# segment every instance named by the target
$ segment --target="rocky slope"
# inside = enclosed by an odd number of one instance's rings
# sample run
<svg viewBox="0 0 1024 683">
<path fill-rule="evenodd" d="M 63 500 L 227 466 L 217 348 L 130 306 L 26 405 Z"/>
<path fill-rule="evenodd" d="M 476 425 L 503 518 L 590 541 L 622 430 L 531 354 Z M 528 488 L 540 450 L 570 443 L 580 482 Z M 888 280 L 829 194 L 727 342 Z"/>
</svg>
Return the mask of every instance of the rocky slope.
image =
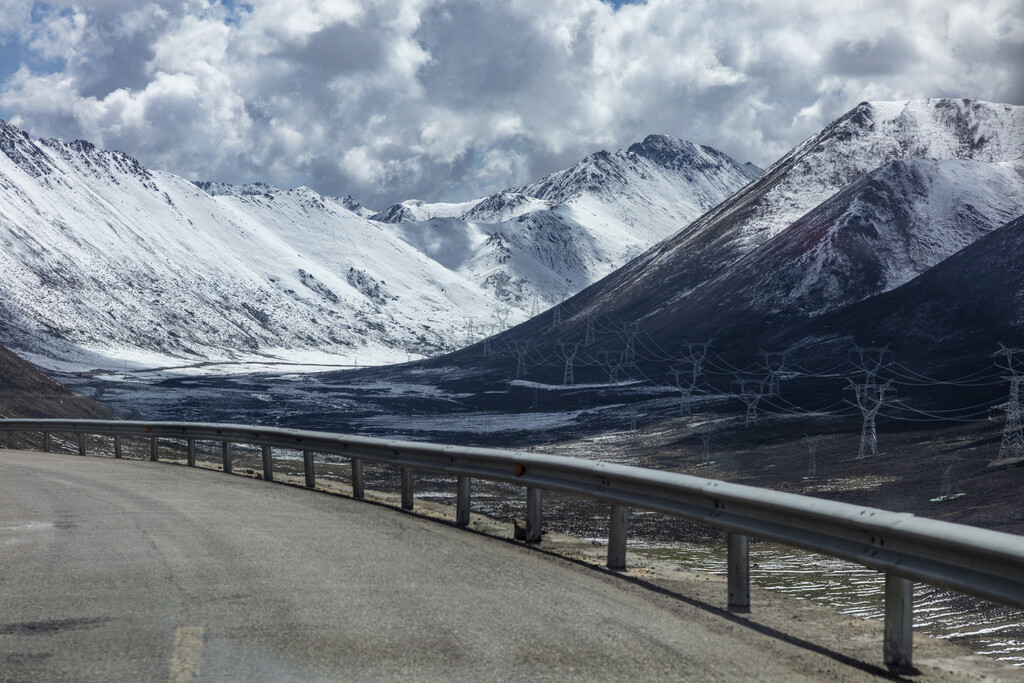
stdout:
<svg viewBox="0 0 1024 683">
<path fill-rule="evenodd" d="M 61 384 L 46 376 L 35 367 L 4 348 L 0 346 L 0 417 L 11 418 L 59 418 L 114 419 L 114 414 L 99 405 L 92 399 L 74 394 Z"/>
</svg>

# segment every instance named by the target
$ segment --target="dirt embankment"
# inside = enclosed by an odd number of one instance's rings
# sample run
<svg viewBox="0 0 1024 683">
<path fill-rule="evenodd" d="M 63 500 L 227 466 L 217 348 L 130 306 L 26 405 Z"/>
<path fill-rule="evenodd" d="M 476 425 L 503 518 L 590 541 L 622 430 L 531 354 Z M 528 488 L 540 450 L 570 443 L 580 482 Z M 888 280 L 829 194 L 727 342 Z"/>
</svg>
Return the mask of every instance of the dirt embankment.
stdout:
<svg viewBox="0 0 1024 683">
<path fill-rule="evenodd" d="M 74 394 L 63 385 L 47 376 L 36 367 L 20 358 L 6 348 L 0 347 L 0 417 L 47 418 L 74 418 L 117 419 L 114 414 L 90 398 Z"/>
</svg>

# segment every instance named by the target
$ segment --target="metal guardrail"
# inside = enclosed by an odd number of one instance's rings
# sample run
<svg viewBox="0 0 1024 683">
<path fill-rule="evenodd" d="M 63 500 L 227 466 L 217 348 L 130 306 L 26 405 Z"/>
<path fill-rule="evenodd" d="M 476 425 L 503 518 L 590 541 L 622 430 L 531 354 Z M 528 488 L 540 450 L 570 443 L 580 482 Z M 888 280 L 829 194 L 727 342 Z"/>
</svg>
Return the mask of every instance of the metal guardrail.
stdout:
<svg viewBox="0 0 1024 683">
<path fill-rule="evenodd" d="M 892 670 L 912 670 L 912 617 L 913 581 L 917 581 L 1024 609 L 1024 537 L 887 511 L 685 475 L 567 457 L 489 449 L 406 442 L 308 431 L 220 424 L 82 420 L 5 420 L 0 421 L 9 448 L 14 433 L 42 433 L 43 450 L 49 451 L 53 432 L 78 434 L 78 454 L 86 455 L 86 435 L 112 436 L 114 457 L 122 457 L 122 437 L 148 437 L 151 461 L 160 460 L 160 438 L 185 441 L 188 465 L 196 466 L 196 441 L 221 442 L 223 471 L 232 472 L 231 444 L 248 444 L 262 447 L 263 479 L 274 479 L 273 447 L 302 451 L 306 486 L 315 487 L 314 452 L 350 458 L 353 497 L 363 498 L 363 461 L 395 466 L 401 473 L 401 507 L 413 508 L 413 470 L 457 476 L 456 525 L 469 524 L 471 478 L 525 486 L 527 503 L 526 542 L 541 541 L 542 490 L 554 490 L 598 499 L 611 504 L 607 567 L 625 569 L 629 510 L 633 507 L 656 511 L 727 531 L 728 605 L 731 611 L 749 611 L 749 538 L 757 537 L 847 560 L 886 573 L 883 660 Z"/>
</svg>

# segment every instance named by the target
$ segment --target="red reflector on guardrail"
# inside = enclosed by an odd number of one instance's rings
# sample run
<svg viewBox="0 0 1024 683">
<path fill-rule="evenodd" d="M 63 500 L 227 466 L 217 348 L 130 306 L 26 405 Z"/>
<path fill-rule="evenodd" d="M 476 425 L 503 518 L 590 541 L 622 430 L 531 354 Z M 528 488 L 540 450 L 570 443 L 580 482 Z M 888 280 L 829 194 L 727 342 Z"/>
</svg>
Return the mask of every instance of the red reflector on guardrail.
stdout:
<svg viewBox="0 0 1024 683">
<path fill-rule="evenodd" d="M 519 476 L 523 475 L 525 471 L 525 467 L 524 466 L 520 464 L 516 464 L 515 466 L 514 473 L 515 471 L 515 476 Z"/>
</svg>

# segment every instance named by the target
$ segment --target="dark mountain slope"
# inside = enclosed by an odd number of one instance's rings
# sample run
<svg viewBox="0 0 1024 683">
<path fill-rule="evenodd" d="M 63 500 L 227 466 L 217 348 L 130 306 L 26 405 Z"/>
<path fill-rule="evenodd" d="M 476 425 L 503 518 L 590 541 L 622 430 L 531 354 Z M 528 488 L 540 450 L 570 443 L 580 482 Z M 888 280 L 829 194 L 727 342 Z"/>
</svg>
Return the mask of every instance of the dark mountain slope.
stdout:
<svg viewBox="0 0 1024 683">
<path fill-rule="evenodd" d="M 925 363 L 952 362 L 991 364 L 991 356 L 1000 343 L 1013 347 L 1024 347 L 1024 216 L 1020 216 L 906 284 L 892 291 L 851 305 L 793 327 L 774 339 L 778 345 L 798 347 L 857 343 L 867 345 L 887 344 L 900 357 Z"/>
<path fill-rule="evenodd" d="M 4 417 L 47 418 L 80 418 L 113 419 L 114 415 L 91 399 L 73 394 L 60 383 L 46 376 L 33 365 L 23 360 L 4 348 L 0 346 L 0 414 Z"/>
</svg>

